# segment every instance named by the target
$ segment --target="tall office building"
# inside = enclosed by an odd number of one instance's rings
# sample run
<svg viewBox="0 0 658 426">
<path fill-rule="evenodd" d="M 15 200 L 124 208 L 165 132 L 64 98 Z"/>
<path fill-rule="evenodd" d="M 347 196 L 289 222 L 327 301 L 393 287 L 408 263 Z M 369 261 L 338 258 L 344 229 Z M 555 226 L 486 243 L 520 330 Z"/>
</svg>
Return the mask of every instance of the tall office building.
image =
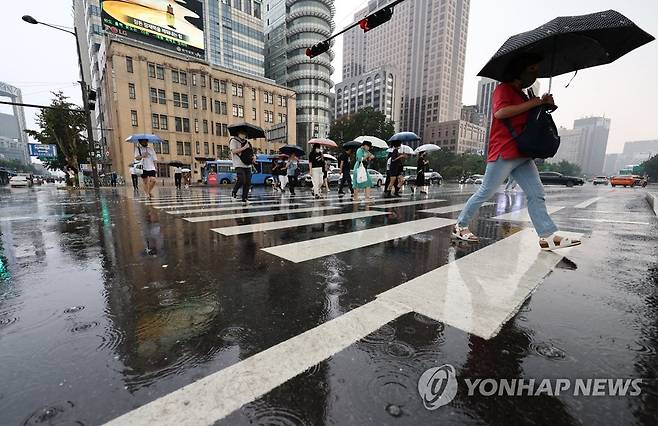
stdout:
<svg viewBox="0 0 658 426">
<path fill-rule="evenodd" d="M 265 0 L 265 54 L 266 60 L 265 75 L 280 84 L 285 85 L 297 92 L 297 144 L 303 147 L 310 138 L 327 136 L 333 111 L 330 104 L 330 89 L 333 84 L 331 77 L 334 70 L 331 64 L 334 54 L 332 50 L 312 58 L 305 56 L 306 49 L 330 36 L 335 28 L 333 20 L 335 13 L 334 0 Z"/>
<path fill-rule="evenodd" d="M 592 176 L 601 174 L 603 171 L 611 120 L 604 117 L 590 117 L 579 119 L 574 121 L 574 129 L 582 129 L 583 133 L 583 141 L 582 162 L 581 166 L 583 173 Z"/>
<path fill-rule="evenodd" d="M 336 94 L 335 117 L 339 118 L 343 116 L 352 114 L 362 109 L 370 107 L 377 111 L 384 113 L 387 119 L 393 121 L 397 128 L 399 117 L 399 105 L 398 101 L 399 93 L 399 89 L 396 74 L 390 67 L 380 67 L 356 77 L 344 80 L 335 87 Z"/>
<path fill-rule="evenodd" d="M 490 78 L 482 77 L 478 83 L 477 100 L 476 104 L 479 112 L 484 116 L 485 121 L 484 126 L 486 129 L 486 140 L 488 146 L 488 142 L 493 115 L 492 104 L 493 93 L 499 82 Z"/>
<path fill-rule="evenodd" d="M 17 160 L 25 164 L 29 164 L 30 160 L 27 147 L 28 139 L 25 133 L 26 127 L 25 117 L 23 107 L 14 105 L 12 107 L 13 114 L 4 113 L 0 113 L 0 158 Z M 13 103 L 23 103 L 21 89 L 0 81 L 0 98 L 5 97 L 9 98 Z"/>
<path fill-rule="evenodd" d="M 578 165 L 582 167 L 583 162 L 583 158 L 585 138 L 584 139 L 585 133 L 582 129 L 568 129 L 564 127 L 559 127 L 558 132 L 561 139 L 560 148 L 554 157 L 547 159 L 547 162 L 556 164 L 562 161 L 566 161 L 570 163 Z"/>
<path fill-rule="evenodd" d="M 408 0 L 396 6 L 391 21 L 365 33 L 358 26 L 347 32 L 344 41 L 343 64 L 343 79 L 349 79 L 380 66 L 391 66 L 398 71 L 400 83 L 400 129 L 414 131 L 422 138 L 425 132 L 425 125 L 460 119 L 464 71 L 464 65 L 470 0 Z M 354 19 L 358 20 L 388 4 L 391 0 L 371 0 L 366 8 L 356 13 Z"/>
</svg>

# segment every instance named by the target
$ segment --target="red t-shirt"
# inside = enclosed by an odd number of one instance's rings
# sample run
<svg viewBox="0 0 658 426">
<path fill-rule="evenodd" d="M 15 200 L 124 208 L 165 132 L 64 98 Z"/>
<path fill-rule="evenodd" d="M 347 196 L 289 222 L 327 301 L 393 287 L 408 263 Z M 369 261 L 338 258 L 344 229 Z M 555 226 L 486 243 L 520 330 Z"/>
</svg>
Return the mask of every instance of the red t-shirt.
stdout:
<svg viewBox="0 0 658 426">
<path fill-rule="evenodd" d="M 501 156 L 506 160 L 521 158 L 526 158 L 519 151 L 516 143 L 509 130 L 503 121 L 493 117 L 492 121 L 488 151 L 487 162 L 492 162 L 497 160 Z M 501 83 L 494 91 L 492 101 L 493 114 L 505 107 L 524 103 L 527 99 L 521 90 L 517 89 L 509 83 Z M 527 121 L 528 112 L 509 118 L 509 119 L 515 130 L 520 133 Z"/>
</svg>

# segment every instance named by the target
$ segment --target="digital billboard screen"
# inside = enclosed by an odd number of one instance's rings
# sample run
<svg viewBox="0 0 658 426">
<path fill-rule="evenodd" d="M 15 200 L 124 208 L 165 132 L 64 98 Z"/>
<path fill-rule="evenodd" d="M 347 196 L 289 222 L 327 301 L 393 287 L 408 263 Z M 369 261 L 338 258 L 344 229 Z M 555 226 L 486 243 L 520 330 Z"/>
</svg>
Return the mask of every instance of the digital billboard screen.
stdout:
<svg viewBox="0 0 658 426">
<path fill-rule="evenodd" d="M 203 7 L 202 1 L 195 0 L 102 0 L 101 5 L 104 28 L 107 32 L 151 44 L 204 60 Z"/>
</svg>

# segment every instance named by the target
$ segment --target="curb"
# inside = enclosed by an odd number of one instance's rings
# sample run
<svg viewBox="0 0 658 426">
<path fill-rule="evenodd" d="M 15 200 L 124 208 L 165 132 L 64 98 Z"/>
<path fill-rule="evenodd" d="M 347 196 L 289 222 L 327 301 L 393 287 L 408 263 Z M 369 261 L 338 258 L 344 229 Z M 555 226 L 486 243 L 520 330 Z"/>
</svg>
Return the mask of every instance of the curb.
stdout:
<svg viewBox="0 0 658 426">
<path fill-rule="evenodd" d="M 658 193 L 656 193 L 646 192 L 646 197 L 647 201 L 652 208 L 654 212 L 654 214 L 658 215 Z"/>
</svg>

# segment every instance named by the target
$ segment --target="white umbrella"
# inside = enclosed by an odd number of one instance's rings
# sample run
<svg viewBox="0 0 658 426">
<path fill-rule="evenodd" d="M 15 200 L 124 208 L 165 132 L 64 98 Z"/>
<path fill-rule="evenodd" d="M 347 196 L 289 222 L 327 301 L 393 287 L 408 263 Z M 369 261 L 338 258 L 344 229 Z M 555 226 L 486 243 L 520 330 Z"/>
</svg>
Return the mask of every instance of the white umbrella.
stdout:
<svg viewBox="0 0 658 426">
<path fill-rule="evenodd" d="M 338 161 L 337 158 L 329 154 L 325 154 L 327 153 L 323 154 L 323 157 L 327 159 L 333 160 L 334 161 Z"/>
<path fill-rule="evenodd" d="M 437 151 L 441 149 L 441 147 L 437 145 L 433 144 L 425 144 L 421 145 L 415 149 L 415 153 L 417 154 L 421 152 L 428 152 Z"/>
<path fill-rule="evenodd" d="M 383 140 L 376 137 L 370 136 L 360 136 L 355 139 L 356 143 L 357 142 L 363 143 L 364 141 L 368 141 L 372 143 L 372 147 L 375 148 L 386 149 L 388 148 L 388 144 Z"/>
<path fill-rule="evenodd" d="M 402 154 L 415 155 L 415 154 L 414 150 L 410 147 L 406 145 L 403 144 L 399 146 L 401 147 L 396 148 L 398 149 L 398 152 Z M 391 152 L 393 152 L 394 149 L 397 149 L 395 148 L 390 148 L 386 151 Z"/>
<path fill-rule="evenodd" d="M 183 173 L 187 173 L 191 172 L 191 169 L 187 168 L 182 168 L 181 171 Z"/>
</svg>

